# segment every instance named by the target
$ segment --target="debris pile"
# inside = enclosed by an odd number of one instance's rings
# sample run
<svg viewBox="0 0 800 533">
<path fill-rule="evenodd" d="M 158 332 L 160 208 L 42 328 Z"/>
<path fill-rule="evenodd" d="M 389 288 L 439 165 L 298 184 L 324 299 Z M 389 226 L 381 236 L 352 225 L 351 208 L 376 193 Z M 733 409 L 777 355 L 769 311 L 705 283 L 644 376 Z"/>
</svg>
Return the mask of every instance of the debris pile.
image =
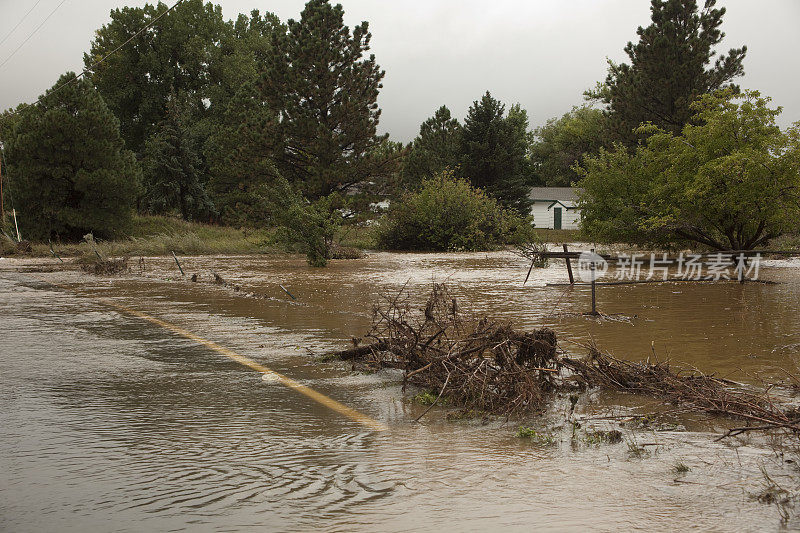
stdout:
<svg viewBox="0 0 800 533">
<path fill-rule="evenodd" d="M 595 345 L 590 345 L 588 357 L 582 359 L 562 358 L 560 364 L 570 370 L 574 379 L 589 387 L 595 387 L 659 398 L 676 405 L 696 411 L 748 421 L 754 425 L 730 429 L 727 435 L 736 435 L 747 431 L 783 428 L 800 432 L 800 411 L 786 405 L 770 396 L 769 389 L 759 390 L 711 375 L 706 375 L 696 370 L 686 373 L 672 368 L 668 362 L 651 361 L 633 362 L 621 360 L 602 352 Z"/>
<path fill-rule="evenodd" d="M 473 410 L 507 414 L 542 409 L 547 402 L 548 394 L 557 388 L 559 370 L 555 332 L 546 328 L 527 333 L 517 332 L 506 322 L 469 316 L 460 309 L 457 301 L 444 285 L 436 284 L 421 313 L 414 313 L 404 292 L 393 298 L 385 298 L 385 304 L 373 308 L 373 326 L 363 340 L 354 339 L 355 348 L 333 354 L 340 358 L 353 361 L 366 368 L 397 368 L 404 370 L 403 387 L 408 383 L 446 395 L 451 404 Z M 365 340 L 369 345 L 359 346 Z"/>
<path fill-rule="evenodd" d="M 770 386 L 763 390 L 750 387 L 694 370 L 689 373 L 673 369 L 668 362 L 633 362 L 617 359 L 590 345 L 588 357 L 579 359 L 559 354 L 555 332 L 547 328 L 526 332 L 516 331 L 510 323 L 473 315 L 464 311 L 444 284 L 435 284 L 423 308 L 413 309 L 405 289 L 393 297 L 384 296 L 382 303 L 373 307 L 373 325 L 363 338 L 353 340 L 353 347 L 329 356 L 353 362 L 354 368 L 373 370 L 391 368 L 403 370 L 403 389 L 410 383 L 447 399 L 448 404 L 465 409 L 505 415 L 540 412 L 548 405 L 555 392 L 595 388 L 649 396 L 686 409 L 748 421 L 748 425 L 730 429 L 724 437 L 754 430 L 786 429 L 800 434 L 800 411 L 770 397 Z"/>
<path fill-rule="evenodd" d="M 81 270 L 97 275 L 114 275 L 129 271 L 128 258 L 124 257 L 119 259 L 105 258 L 98 257 L 85 260 L 80 260 Z"/>
</svg>

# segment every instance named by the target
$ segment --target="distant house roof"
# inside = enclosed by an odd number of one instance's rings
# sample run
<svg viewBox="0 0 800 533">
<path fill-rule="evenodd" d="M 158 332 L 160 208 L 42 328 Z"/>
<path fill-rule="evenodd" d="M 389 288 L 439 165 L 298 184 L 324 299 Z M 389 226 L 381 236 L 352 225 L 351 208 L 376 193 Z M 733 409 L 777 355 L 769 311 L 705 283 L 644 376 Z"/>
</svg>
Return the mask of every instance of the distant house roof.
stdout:
<svg viewBox="0 0 800 533">
<path fill-rule="evenodd" d="M 573 187 L 534 187 L 530 191 L 529 196 L 530 200 L 548 201 L 574 202 L 578 202 L 578 195 L 581 189 Z"/>
</svg>

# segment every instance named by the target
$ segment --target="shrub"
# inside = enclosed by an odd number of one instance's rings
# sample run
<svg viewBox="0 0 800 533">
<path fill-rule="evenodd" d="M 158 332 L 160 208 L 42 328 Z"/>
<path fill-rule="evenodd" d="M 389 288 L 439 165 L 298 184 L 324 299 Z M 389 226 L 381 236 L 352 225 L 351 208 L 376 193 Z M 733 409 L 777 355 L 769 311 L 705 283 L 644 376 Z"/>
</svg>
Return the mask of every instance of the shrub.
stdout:
<svg viewBox="0 0 800 533">
<path fill-rule="evenodd" d="M 390 207 L 389 212 L 378 228 L 378 242 L 381 247 L 391 249 L 438 251 L 480 251 L 496 248 L 499 244 L 522 242 L 532 234 L 532 228 L 528 221 L 501 206 L 484 192 L 471 186 L 466 180 L 455 178 L 452 171 L 446 170 L 424 181 L 418 192 L 408 193 Z"/>
<path fill-rule="evenodd" d="M 274 208 L 274 216 L 287 244 L 293 244 L 306 254 L 308 265 L 315 267 L 325 267 L 329 259 L 333 258 L 332 252 L 334 236 L 342 221 L 341 208 L 343 204 L 342 198 L 336 193 L 320 198 L 313 202 L 308 200 L 285 180 L 280 178 L 269 192 Z"/>
</svg>

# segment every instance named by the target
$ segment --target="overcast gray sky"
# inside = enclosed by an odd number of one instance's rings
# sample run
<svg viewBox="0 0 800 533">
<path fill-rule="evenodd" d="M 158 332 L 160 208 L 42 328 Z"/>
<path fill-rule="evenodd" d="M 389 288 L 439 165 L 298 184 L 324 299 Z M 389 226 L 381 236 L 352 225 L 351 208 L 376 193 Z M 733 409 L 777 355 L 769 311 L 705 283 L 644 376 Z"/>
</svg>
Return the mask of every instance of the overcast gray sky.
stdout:
<svg viewBox="0 0 800 533">
<path fill-rule="evenodd" d="M 471 103 L 487 90 L 507 104 L 519 102 L 528 112 L 534 127 L 582 102 L 582 92 L 606 76 L 606 57 L 616 61 L 624 60 L 623 46 L 635 37 L 636 27 L 648 24 L 650 0 L 342 0 L 348 26 L 367 20 L 373 35 L 372 48 L 386 75 L 379 102 L 383 110 L 380 130 L 390 132 L 394 140 L 409 141 L 416 135 L 420 123 L 444 103 L 461 120 Z M 63 71 L 82 69 L 82 53 L 88 50 L 94 31 L 109 20 L 109 10 L 126 5 L 141 6 L 144 0 L 37 0 L 0 0 L 0 40 L 4 39 L 30 9 L 34 10 L 0 46 L 0 88 L 0 107 L 4 109 L 35 100 L 45 89 L 53 85 Z M 721 0 L 717 4 L 725 7 L 723 51 L 746 43 L 745 75 L 738 83 L 773 97 L 773 103 L 785 107 L 780 122 L 783 127 L 800 119 L 800 72 L 796 55 L 800 49 L 800 0 Z M 305 0 L 218 0 L 227 19 L 255 8 L 276 13 L 281 19 L 298 18 Z M 7 59 L 62 1 L 54 15 L 6 63 Z"/>
</svg>

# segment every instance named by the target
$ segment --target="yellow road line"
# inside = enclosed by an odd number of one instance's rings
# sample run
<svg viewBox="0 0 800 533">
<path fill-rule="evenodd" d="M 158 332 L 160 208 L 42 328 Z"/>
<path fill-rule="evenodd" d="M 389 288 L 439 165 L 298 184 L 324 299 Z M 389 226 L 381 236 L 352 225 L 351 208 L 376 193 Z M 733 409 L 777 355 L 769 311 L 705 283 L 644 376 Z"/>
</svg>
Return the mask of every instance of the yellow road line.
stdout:
<svg viewBox="0 0 800 533">
<path fill-rule="evenodd" d="M 388 427 L 366 415 L 347 406 L 289 377 L 274 371 L 249 358 L 217 344 L 210 340 L 201 337 L 185 329 L 142 312 L 105 298 L 95 297 L 100 302 L 127 314 L 143 319 L 198 343 L 260 373 L 272 381 L 276 381 L 330 409 L 376 431 L 387 431 Z M 71 292 L 77 292 L 65 286 L 46 281 L 44 282 Z"/>
</svg>

